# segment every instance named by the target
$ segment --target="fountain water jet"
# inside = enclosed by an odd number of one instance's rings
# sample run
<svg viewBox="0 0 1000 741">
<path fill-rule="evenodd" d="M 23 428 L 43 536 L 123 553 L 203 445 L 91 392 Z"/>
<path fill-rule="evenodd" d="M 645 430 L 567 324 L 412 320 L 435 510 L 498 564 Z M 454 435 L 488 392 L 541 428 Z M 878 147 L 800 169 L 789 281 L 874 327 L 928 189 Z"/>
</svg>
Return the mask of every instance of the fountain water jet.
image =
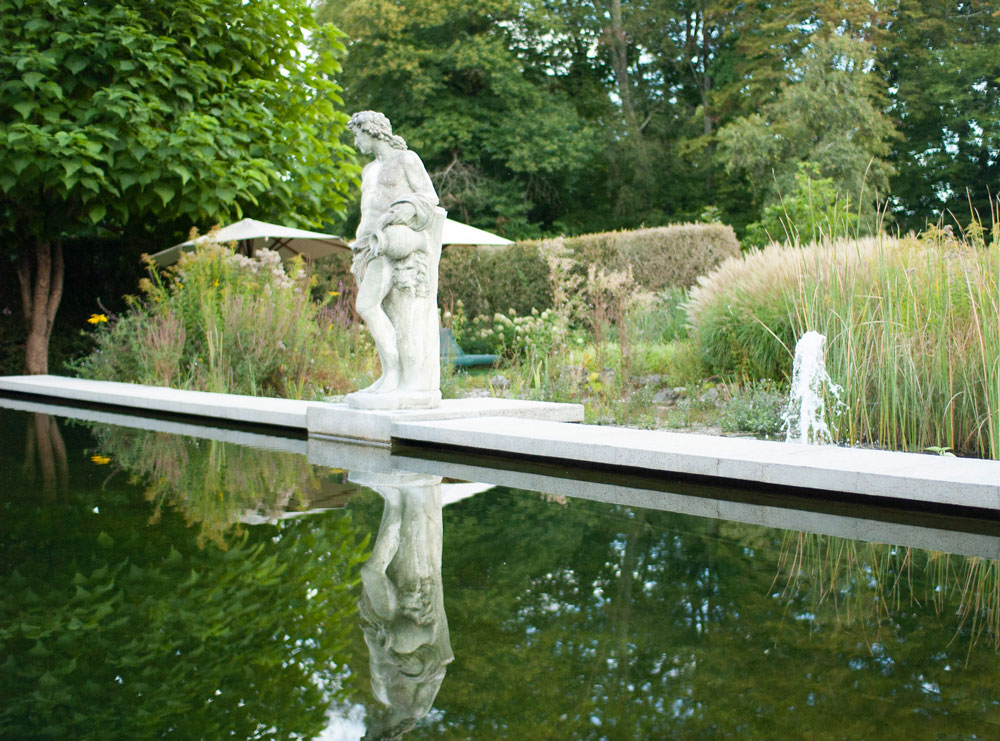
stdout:
<svg viewBox="0 0 1000 741">
<path fill-rule="evenodd" d="M 824 391 L 829 392 L 836 402 L 835 408 L 841 405 L 840 397 L 841 387 L 832 381 L 825 368 L 825 336 L 815 331 L 808 331 L 796 343 L 791 386 L 788 404 L 782 415 L 787 442 L 797 442 L 803 444 L 826 444 L 833 441 L 825 418 L 826 414 Z"/>
</svg>

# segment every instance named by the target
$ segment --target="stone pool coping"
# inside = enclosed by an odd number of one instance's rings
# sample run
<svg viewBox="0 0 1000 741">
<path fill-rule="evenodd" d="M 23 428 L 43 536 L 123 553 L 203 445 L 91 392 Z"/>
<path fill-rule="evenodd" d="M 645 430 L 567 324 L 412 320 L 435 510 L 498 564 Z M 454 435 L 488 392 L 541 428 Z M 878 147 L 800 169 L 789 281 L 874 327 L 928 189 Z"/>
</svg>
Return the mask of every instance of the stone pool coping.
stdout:
<svg viewBox="0 0 1000 741">
<path fill-rule="evenodd" d="M 0 376 L 0 391 L 171 414 L 201 417 L 210 420 L 288 428 L 311 434 L 386 444 L 391 441 L 393 425 L 397 422 L 512 416 L 529 419 L 580 423 L 584 417 L 583 405 L 499 398 L 478 398 L 446 400 L 436 409 L 388 411 L 354 409 L 341 402 L 317 402 L 176 389 L 147 385 L 92 380 L 51 375 L 27 375 L 23 376 Z"/>
<path fill-rule="evenodd" d="M 654 475 L 699 477 L 719 481 L 733 481 L 939 505 L 1000 510 L 1000 462 L 852 448 L 805 446 L 787 443 L 626 428 L 569 424 L 583 419 L 583 406 L 499 399 L 447 400 L 440 409 L 399 412 L 371 412 L 349 409 L 346 405 L 188 391 L 158 387 L 51 376 L 0 376 L 0 392 L 11 392 L 229 421 L 290 428 L 317 438 L 340 438 L 371 444 L 405 443 L 570 464 L 595 465 L 610 469 L 645 471 Z"/>
<path fill-rule="evenodd" d="M 460 456 L 447 460 L 408 457 L 401 445 L 398 453 L 385 446 L 338 440 L 323 436 L 301 437 L 223 428 L 204 423 L 196 423 L 26 399 L 0 396 L 0 408 L 54 415 L 95 422 L 196 437 L 305 456 L 312 465 L 372 472 L 405 471 L 484 483 L 443 485 L 443 503 L 458 500 L 471 492 L 501 486 L 568 497 L 590 499 L 624 506 L 676 512 L 683 514 L 924 549 L 991 559 L 1000 559 L 1000 538 L 990 526 L 982 530 L 955 528 L 955 522 L 930 515 L 914 516 L 882 508 L 869 509 L 855 504 L 833 504 L 827 512 L 780 497 L 727 499 L 712 491 L 696 493 L 673 488 L 651 489 L 620 483 L 566 477 L 561 470 L 545 472 L 518 467 L 492 468 Z M 300 516 L 306 512 L 294 512 L 288 516 Z"/>
<path fill-rule="evenodd" d="M 557 462 L 577 461 L 612 469 L 637 470 L 715 480 L 745 481 L 768 485 L 937 504 L 1000 510 L 1000 461 L 994 461 L 833 446 L 812 446 L 790 443 L 605 426 L 571 425 L 486 418 L 475 420 L 452 420 L 435 423 L 400 422 L 393 427 L 393 440 L 489 452 Z"/>
</svg>

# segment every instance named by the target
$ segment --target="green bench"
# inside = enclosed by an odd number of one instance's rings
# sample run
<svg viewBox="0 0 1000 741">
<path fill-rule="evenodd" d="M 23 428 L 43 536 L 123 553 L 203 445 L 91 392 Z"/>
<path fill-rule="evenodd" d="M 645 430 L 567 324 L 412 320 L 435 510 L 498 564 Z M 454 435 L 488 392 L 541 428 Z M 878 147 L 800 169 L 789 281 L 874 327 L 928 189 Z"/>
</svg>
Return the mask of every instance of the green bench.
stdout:
<svg viewBox="0 0 1000 741">
<path fill-rule="evenodd" d="M 440 353 L 442 361 L 457 367 L 491 366 L 496 363 L 498 356 L 490 354 L 468 354 L 464 352 L 455 339 L 450 329 L 440 328 Z"/>
</svg>

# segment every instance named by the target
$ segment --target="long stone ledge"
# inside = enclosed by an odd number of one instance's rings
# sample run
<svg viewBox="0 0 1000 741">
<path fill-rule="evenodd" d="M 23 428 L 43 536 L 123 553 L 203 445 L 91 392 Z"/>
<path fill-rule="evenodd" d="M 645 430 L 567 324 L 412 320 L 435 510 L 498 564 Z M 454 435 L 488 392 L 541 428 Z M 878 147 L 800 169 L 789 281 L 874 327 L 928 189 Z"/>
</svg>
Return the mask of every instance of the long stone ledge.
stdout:
<svg viewBox="0 0 1000 741">
<path fill-rule="evenodd" d="M 390 412 L 351 410 L 346 405 L 179 390 L 169 388 L 51 376 L 0 376 L 0 390 L 152 411 L 199 416 L 210 419 L 283 427 L 325 436 L 368 442 L 409 441 L 476 449 L 486 452 L 650 471 L 667 475 L 688 475 L 937 504 L 1000 510 L 1000 462 L 827 446 L 815 446 L 566 423 L 582 420 L 583 406 L 500 399 L 450 400 L 439 409 Z"/>
<path fill-rule="evenodd" d="M 394 424 L 401 421 L 422 421 L 485 417 L 511 417 L 564 422 L 578 422 L 584 419 L 583 405 L 496 398 L 475 398 L 443 401 L 436 409 L 383 411 L 353 409 L 342 403 L 316 402 L 175 389 L 164 387 L 73 378 L 51 375 L 0 377 L 0 392 L 11 392 L 149 411 L 191 415 L 210 419 L 289 428 L 318 435 L 375 443 L 389 444 Z"/>
<path fill-rule="evenodd" d="M 238 445 L 301 455 L 306 455 L 308 451 L 308 441 L 301 437 L 293 437 L 214 426 L 209 422 L 191 422 L 162 419 L 128 413 L 76 407 L 18 398 L 7 398 L 0 396 L 0 409 L 5 409 L 50 415 L 91 422 L 219 441 Z"/>
<path fill-rule="evenodd" d="M 903 516 L 903 520 L 893 520 L 892 510 L 843 504 L 833 505 L 833 513 L 794 506 L 790 501 L 772 497 L 767 503 L 721 499 L 707 491 L 696 493 L 646 489 L 514 468 L 493 468 L 462 460 L 460 455 L 447 460 L 409 457 L 384 447 L 312 437 L 308 441 L 308 460 L 312 464 L 379 473 L 399 472 L 420 473 L 507 487 L 570 497 L 589 499 L 625 506 L 667 511 L 696 516 L 902 546 L 907 546 L 991 559 L 1000 559 L 1000 538 L 994 525 L 981 532 L 947 529 L 954 522 L 934 516 Z M 888 519 L 877 519 L 880 514 Z"/>
<path fill-rule="evenodd" d="M 285 427 L 301 430 L 306 429 L 306 409 L 313 402 L 174 389 L 165 387 L 82 379 L 50 375 L 0 376 L 0 391 L 15 392 L 152 411 L 199 416 L 219 420 Z"/>
<path fill-rule="evenodd" d="M 472 448 L 493 453 L 582 462 L 659 473 L 758 483 L 830 492 L 996 510 L 1000 508 L 1000 461 L 992 461 L 830 446 L 807 446 L 789 443 L 610 427 L 495 418 L 432 422 L 397 422 L 393 427 L 393 440 Z"/>
</svg>

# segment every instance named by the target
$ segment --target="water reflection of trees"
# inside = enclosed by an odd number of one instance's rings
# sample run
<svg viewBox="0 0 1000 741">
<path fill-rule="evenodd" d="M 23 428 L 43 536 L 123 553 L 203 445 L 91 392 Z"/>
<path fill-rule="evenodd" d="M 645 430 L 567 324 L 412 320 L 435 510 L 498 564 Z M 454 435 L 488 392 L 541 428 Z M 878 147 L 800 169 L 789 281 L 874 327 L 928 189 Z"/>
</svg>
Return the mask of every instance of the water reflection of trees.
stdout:
<svg viewBox="0 0 1000 741">
<path fill-rule="evenodd" d="M 455 660 L 435 704 L 440 718 L 413 731 L 425 738 L 446 730 L 475 737 L 496 733 L 513 738 L 642 738 L 731 735 L 766 737 L 828 735 L 831 728 L 844 737 L 970 735 L 1000 720 L 994 693 L 998 672 L 996 653 L 981 642 L 969 653 L 970 621 L 958 629 L 963 641 L 954 641 L 956 624 L 945 624 L 932 603 L 887 603 L 889 622 L 864 614 L 850 621 L 816 610 L 817 588 L 802 581 L 798 592 L 785 592 L 773 582 L 784 536 L 780 530 L 572 500 L 567 507 L 553 507 L 531 493 L 494 491 L 449 507 L 445 517 L 444 585 Z M 924 577 L 915 571 L 911 575 L 915 591 Z"/>
<path fill-rule="evenodd" d="M 32 413 L 25 429 L 24 473 L 28 484 L 34 485 L 40 474 L 42 494 L 47 498 L 55 496 L 57 492 L 66 490 L 68 479 L 68 461 L 66 447 L 56 417 L 42 413 Z"/>
<path fill-rule="evenodd" d="M 829 539 L 805 539 L 762 527 L 573 500 L 556 507 L 534 493 L 498 490 L 449 506 L 444 512 L 443 591 L 455 658 L 430 712 L 410 731 L 412 738 L 645 738 L 738 735 L 763 738 L 816 736 L 875 737 L 983 736 L 1000 721 L 995 615 L 996 563 Z M 94 728 L 113 728 L 120 737 L 316 736 L 324 726 L 329 705 L 364 703 L 377 715 L 369 688 L 370 657 L 355 606 L 366 536 L 378 530 L 384 501 L 372 491 L 359 494 L 344 511 L 233 532 L 242 511 L 281 506 L 261 491 L 308 481 L 292 462 L 269 461 L 260 475 L 247 470 L 272 454 L 190 444 L 177 455 L 205 458 L 188 477 L 169 468 L 169 448 L 125 436 L 101 451 L 114 463 L 70 472 L 75 482 L 67 496 L 48 502 L 34 498 L 7 521 L 0 595 L 0 647 L 7 663 L 0 675 L 0 736 L 25 737 L 41 726 L 67 738 L 91 735 Z M 204 512 L 229 525 L 225 551 L 211 538 L 186 526 Z M 135 474 L 133 485 L 120 475 L 104 481 L 112 464 Z M 212 502 L 221 489 L 237 499 L 232 509 Z M 23 474 L 20 446 L 12 468 Z M 160 520 L 148 524 L 159 502 Z"/>
<path fill-rule="evenodd" d="M 344 510 L 228 533 L 225 548 L 187 525 L 193 513 L 212 509 L 162 507 L 157 522 L 150 524 L 151 505 L 142 497 L 147 475 L 165 470 L 151 462 L 130 482 L 86 461 L 70 466 L 70 488 L 56 500 L 39 499 L 20 465 L 8 467 L 12 452 L 1 451 L 6 475 L 5 519 L 0 548 L 0 647 L 4 663 L 0 678 L 0 736 L 7 738 L 261 738 L 316 737 L 327 724 L 330 706 L 351 701 L 359 693 L 343 658 L 357 627 L 356 599 L 367 540 Z M 67 428 L 71 453 L 94 443 L 83 440 L 85 429 Z M 276 472 L 270 482 L 295 481 L 283 463 L 269 462 L 263 468 Z M 137 454 L 166 455 L 165 448 L 134 441 Z M 213 486 L 201 497 L 241 495 Z M 251 463 L 226 451 L 226 465 Z M 269 453 L 250 450 L 257 466 Z M 121 439 L 117 448 L 100 448 L 119 456 L 125 447 Z M 247 504 L 261 493 L 244 490 Z M 223 487 L 231 479 L 206 479 Z M 132 459 L 121 456 L 115 460 L 121 467 Z M 167 479 L 182 487 L 190 479 Z"/>
<path fill-rule="evenodd" d="M 304 456 L 292 453 L 257 449 L 209 439 L 201 439 L 165 433 L 107 425 L 94 425 L 93 430 L 100 452 L 133 483 L 144 485 L 146 499 L 153 503 L 153 522 L 160 518 L 166 506 L 182 512 L 188 524 L 199 526 L 201 542 L 212 541 L 224 546 L 226 532 L 241 532 L 241 522 L 249 514 L 276 518 L 287 512 L 308 509 L 319 502 L 324 506 L 341 504 L 358 488 L 347 483 L 345 472 L 325 470 L 310 465 Z"/>
</svg>

